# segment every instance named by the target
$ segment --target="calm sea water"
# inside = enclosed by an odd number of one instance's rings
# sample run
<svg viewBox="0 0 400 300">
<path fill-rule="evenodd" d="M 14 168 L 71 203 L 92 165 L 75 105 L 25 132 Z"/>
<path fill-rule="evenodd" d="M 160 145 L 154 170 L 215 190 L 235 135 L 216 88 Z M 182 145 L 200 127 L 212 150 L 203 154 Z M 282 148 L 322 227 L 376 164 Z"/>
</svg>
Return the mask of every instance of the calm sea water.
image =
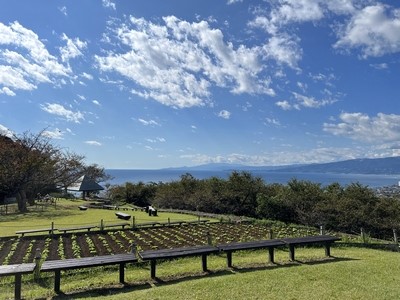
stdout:
<svg viewBox="0 0 400 300">
<path fill-rule="evenodd" d="M 400 182 L 400 175 L 389 175 L 343 174 L 311 173 L 278 172 L 270 171 L 251 171 L 251 175 L 261 177 L 267 183 L 278 183 L 285 184 L 292 179 L 305 180 L 326 185 L 337 182 L 343 186 L 353 183 L 358 182 L 361 184 L 366 185 L 372 188 L 396 185 Z M 139 170 L 117 169 L 107 169 L 106 172 L 115 178 L 107 182 L 114 184 L 123 184 L 127 182 L 137 183 L 141 181 L 145 183 L 154 182 L 169 182 L 180 179 L 180 176 L 186 173 L 186 171 L 179 170 Z M 187 172 L 198 179 L 204 179 L 212 177 L 218 177 L 223 179 L 227 179 L 231 173 L 231 171 L 192 171 Z"/>
</svg>

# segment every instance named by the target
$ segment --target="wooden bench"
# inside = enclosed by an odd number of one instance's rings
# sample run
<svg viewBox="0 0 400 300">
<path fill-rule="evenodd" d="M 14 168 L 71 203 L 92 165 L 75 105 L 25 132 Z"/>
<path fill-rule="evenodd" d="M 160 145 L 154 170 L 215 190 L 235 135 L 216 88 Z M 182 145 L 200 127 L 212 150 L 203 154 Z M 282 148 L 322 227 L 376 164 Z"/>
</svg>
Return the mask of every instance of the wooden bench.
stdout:
<svg viewBox="0 0 400 300">
<path fill-rule="evenodd" d="M 81 226 L 65 228 L 59 228 L 58 231 L 66 233 L 69 231 L 86 230 L 88 230 L 90 233 L 90 230 L 99 227 L 95 225 L 90 225 L 92 226 Z"/>
<path fill-rule="evenodd" d="M 151 250 L 143 251 L 139 252 L 139 256 L 144 260 L 150 260 L 151 266 L 151 277 L 152 279 L 156 278 L 156 261 L 159 259 L 169 259 L 185 257 L 190 256 L 202 256 L 202 268 L 205 273 L 207 270 L 207 256 L 213 253 L 217 253 L 220 251 L 218 247 L 207 245 L 200 245 L 202 246 L 197 246 L 178 248 L 169 249 Z"/>
<path fill-rule="evenodd" d="M 131 215 L 125 213 L 119 212 L 115 213 L 115 214 L 119 219 L 128 220 L 131 218 Z"/>
<path fill-rule="evenodd" d="M 154 221 L 156 222 L 147 222 L 139 223 L 134 226 L 139 227 L 149 227 L 149 226 L 153 227 L 157 225 L 158 225 L 162 224 L 159 222 Z"/>
<path fill-rule="evenodd" d="M 270 240 L 251 241 L 247 242 L 238 242 L 226 244 L 221 244 L 216 246 L 222 251 L 227 253 L 227 266 L 232 268 L 232 252 L 241 250 L 258 249 L 268 248 L 269 252 L 269 262 L 274 263 L 274 248 L 283 246 L 287 245 L 283 241 L 276 239 L 272 239 Z"/>
<path fill-rule="evenodd" d="M 79 206 L 77 207 L 81 210 L 86 210 L 89 208 L 86 206 Z"/>
<path fill-rule="evenodd" d="M 43 229 L 38 229 L 26 230 L 16 231 L 16 234 L 21 234 L 22 238 L 25 234 L 33 233 L 48 232 L 49 234 L 53 234 L 55 230 L 58 230 L 55 228 L 41 228 Z"/>
<path fill-rule="evenodd" d="M 289 248 L 289 258 L 291 261 L 295 261 L 295 246 L 306 245 L 316 244 L 320 244 L 324 245 L 325 249 L 325 254 L 326 256 L 330 256 L 330 246 L 336 241 L 340 240 L 340 238 L 332 236 L 324 235 L 321 235 L 317 236 L 310 236 L 294 238 L 287 238 L 281 239 Z"/>
<path fill-rule="evenodd" d="M 127 254 L 120 254 L 103 256 L 89 257 L 74 259 L 57 260 L 47 261 L 44 262 L 41 267 L 41 272 L 55 272 L 54 288 L 54 292 L 59 293 L 60 291 L 61 271 L 73 269 L 77 269 L 119 264 L 119 279 L 120 283 L 124 283 L 125 272 L 124 268 L 126 263 L 134 263 L 138 260 L 135 253 L 131 253 Z"/>
<path fill-rule="evenodd" d="M 126 227 L 124 226 L 128 226 L 131 224 L 127 222 L 122 222 L 124 223 L 117 223 L 105 224 L 104 223 L 103 228 L 118 227 L 121 226 L 123 230 Z"/>
<path fill-rule="evenodd" d="M 23 274 L 33 273 L 33 272 L 35 268 L 35 264 L 33 263 L 29 263 L 25 264 L 2 265 L 0 267 L 0 277 L 5 276 L 15 276 L 14 298 L 19 300 L 21 297 L 22 275 Z"/>
</svg>

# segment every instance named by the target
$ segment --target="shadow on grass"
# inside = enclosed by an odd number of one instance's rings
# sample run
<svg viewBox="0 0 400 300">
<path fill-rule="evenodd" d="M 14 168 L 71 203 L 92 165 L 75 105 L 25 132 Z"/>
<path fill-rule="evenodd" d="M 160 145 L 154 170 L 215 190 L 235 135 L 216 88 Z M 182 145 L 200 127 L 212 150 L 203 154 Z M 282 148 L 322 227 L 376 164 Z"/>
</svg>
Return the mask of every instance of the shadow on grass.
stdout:
<svg viewBox="0 0 400 300">
<path fill-rule="evenodd" d="M 236 266 L 230 268 L 213 271 L 211 270 L 194 274 L 182 274 L 174 276 L 170 276 L 163 278 L 156 277 L 155 279 L 150 279 L 147 281 L 118 284 L 81 291 L 76 291 L 66 294 L 62 293 L 49 299 L 73 299 L 77 298 L 81 299 L 86 298 L 90 298 L 98 296 L 110 296 L 120 294 L 128 293 L 141 290 L 155 288 L 153 287 L 171 285 L 203 278 L 210 278 L 224 276 L 233 276 L 237 273 L 244 273 L 265 270 L 269 270 L 281 268 L 287 268 L 298 267 L 304 265 L 314 265 L 332 263 L 344 261 L 353 261 L 359 259 L 335 257 L 331 257 L 318 260 L 298 261 L 280 263 L 256 264 L 244 267 Z M 42 284 L 47 287 L 52 284 L 47 281 Z"/>
</svg>

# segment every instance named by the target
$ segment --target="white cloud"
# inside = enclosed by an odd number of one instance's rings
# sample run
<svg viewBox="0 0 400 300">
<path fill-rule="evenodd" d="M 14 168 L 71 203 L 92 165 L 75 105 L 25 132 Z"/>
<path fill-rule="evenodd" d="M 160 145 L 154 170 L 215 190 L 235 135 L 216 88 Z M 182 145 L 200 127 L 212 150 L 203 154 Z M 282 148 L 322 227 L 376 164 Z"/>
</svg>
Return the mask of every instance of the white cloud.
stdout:
<svg viewBox="0 0 400 300">
<path fill-rule="evenodd" d="M 110 8 L 114 10 L 116 10 L 116 4 L 110 0 L 102 0 L 102 3 L 103 7 Z"/>
<path fill-rule="evenodd" d="M 79 121 L 84 119 L 84 115 L 80 112 L 79 111 L 75 112 L 72 111 L 67 109 L 63 106 L 59 104 L 53 103 L 46 103 L 45 105 L 41 105 L 41 109 L 51 114 L 53 114 L 64 118 L 68 121 L 71 121 L 76 123 L 80 123 L 81 122 Z"/>
<path fill-rule="evenodd" d="M 36 89 L 38 84 L 43 83 L 56 83 L 56 79 L 70 76 L 71 72 L 70 68 L 59 63 L 57 58 L 49 53 L 44 44 L 34 32 L 24 27 L 17 22 L 12 23 L 8 26 L 0 22 L 0 87 L 4 92 L 4 87 L 14 91 L 17 90 L 26 90 L 30 91 Z"/>
<path fill-rule="evenodd" d="M 60 12 L 66 16 L 68 15 L 67 12 L 67 7 L 65 6 L 61 7 L 58 8 Z"/>
<path fill-rule="evenodd" d="M 347 47 L 354 48 L 361 48 L 362 56 L 365 58 L 372 56 L 377 57 L 390 53 L 398 53 L 400 50 L 400 9 L 393 9 L 390 7 L 381 3 L 377 3 L 376 5 L 366 7 L 354 14 L 347 25 L 343 25 L 338 33 L 339 39 L 333 47 L 347 49 Z"/>
<path fill-rule="evenodd" d="M 100 102 L 97 100 L 93 100 L 92 103 L 96 105 L 101 106 Z"/>
<path fill-rule="evenodd" d="M 225 119 L 229 119 L 231 115 L 231 113 L 229 111 L 225 110 L 221 110 L 218 115 L 220 117 Z"/>
<path fill-rule="evenodd" d="M 49 131 L 47 130 L 43 132 L 43 136 L 48 137 L 54 139 L 63 139 L 63 135 L 62 131 L 57 128 L 52 131 Z"/>
<path fill-rule="evenodd" d="M 85 141 L 86 144 L 93 146 L 102 146 L 102 143 L 98 142 L 99 141 L 90 140 L 89 141 Z"/>
<path fill-rule="evenodd" d="M 243 0 L 227 0 L 227 5 L 235 4 L 236 3 L 243 2 Z"/>
<path fill-rule="evenodd" d="M 131 22 L 116 29 L 118 42 L 130 47 L 130 51 L 120 54 L 111 54 L 107 56 L 95 56 L 100 69 L 105 72 L 116 72 L 133 81 L 140 86 L 143 90 L 132 89 L 132 93 L 145 98 L 152 98 L 165 105 L 180 108 L 196 106 L 202 106 L 209 103 L 210 89 L 213 85 L 228 89 L 235 94 L 245 93 L 274 95 L 274 91 L 270 87 L 270 79 L 261 75 L 263 68 L 260 55 L 261 50 L 259 47 L 249 48 L 243 45 L 235 47 L 232 43 L 224 41 L 223 33 L 218 29 L 211 28 L 208 22 L 204 21 L 190 23 L 171 16 L 163 18 L 164 25 L 155 24 L 144 19 L 130 18 Z"/>
<path fill-rule="evenodd" d="M 12 90 L 7 87 L 2 87 L 4 88 L 0 88 L 0 94 L 4 94 L 10 96 L 14 96 L 16 95 Z"/>
<path fill-rule="evenodd" d="M 309 97 L 304 95 L 298 94 L 300 93 L 293 92 L 293 94 L 299 105 L 308 108 L 319 108 L 324 106 L 329 105 L 335 102 L 336 102 L 336 100 L 326 99 L 321 100 L 317 100 L 313 97 Z"/>
<path fill-rule="evenodd" d="M 280 121 L 274 118 L 268 118 L 268 116 L 265 120 L 265 123 L 263 124 L 268 125 L 281 126 L 281 123 L 279 122 Z"/>
<path fill-rule="evenodd" d="M 0 135 L 3 135 L 8 137 L 11 138 L 14 136 L 14 133 L 6 127 L 4 125 L 0 124 Z"/>
<path fill-rule="evenodd" d="M 336 124 L 330 123 L 325 123 L 323 126 L 324 131 L 329 132 L 337 136 L 341 136 L 348 137 L 355 140 L 376 144 L 387 142 L 400 142 L 400 115 L 378 113 L 376 117 L 371 117 L 365 114 L 359 113 L 341 113 L 340 118 L 341 122 Z"/>
<path fill-rule="evenodd" d="M 71 39 L 64 33 L 61 38 L 64 41 L 66 41 L 66 46 L 62 47 L 60 47 L 61 58 L 63 62 L 68 62 L 71 58 L 75 58 L 79 56 L 82 56 L 83 54 L 81 51 L 87 47 L 87 42 L 82 42 L 79 38 Z"/>
<path fill-rule="evenodd" d="M 286 100 L 281 100 L 283 101 L 277 101 L 275 104 L 279 107 L 284 110 L 290 110 L 294 107 Z"/>
<path fill-rule="evenodd" d="M 138 121 L 142 124 L 146 126 L 152 125 L 153 126 L 160 126 L 160 124 L 154 120 L 146 120 L 139 118 Z"/>
<path fill-rule="evenodd" d="M 93 76 L 92 75 L 85 72 L 84 72 L 80 75 L 83 77 L 89 80 L 93 80 Z"/>
</svg>

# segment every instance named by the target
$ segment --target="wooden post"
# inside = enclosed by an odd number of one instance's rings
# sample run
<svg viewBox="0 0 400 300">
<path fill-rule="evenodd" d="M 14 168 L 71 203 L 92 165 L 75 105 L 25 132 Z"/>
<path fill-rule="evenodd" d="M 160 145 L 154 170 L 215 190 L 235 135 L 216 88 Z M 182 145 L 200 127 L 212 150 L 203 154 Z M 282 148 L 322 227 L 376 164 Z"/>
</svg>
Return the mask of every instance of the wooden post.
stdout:
<svg viewBox="0 0 400 300">
<path fill-rule="evenodd" d="M 37 280 L 40 278 L 41 259 L 41 253 L 39 248 L 37 248 L 35 254 L 34 260 L 35 262 L 34 275 L 34 279 Z"/>
<path fill-rule="evenodd" d="M 211 235 L 209 231 L 208 230 L 206 234 L 207 238 L 207 243 L 208 245 L 212 245 L 212 239 Z"/>
<path fill-rule="evenodd" d="M 269 261 L 270 263 L 274 263 L 274 247 L 270 247 L 268 248 L 269 254 Z"/>
<path fill-rule="evenodd" d="M 54 233 L 54 222 L 51 222 L 51 235 L 55 234 Z"/>
<path fill-rule="evenodd" d="M 227 257 L 227 267 L 230 267 L 228 268 L 232 267 L 232 251 L 226 251 Z"/>
<path fill-rule="evenodd" d="M 395 242 L 397 245 L 398 241 L 397 233 L 396 229 L 393 229 L 394 240 L 394 244 Z"/>
<path fill-rule="evenodd" d="M 170 218 L 168 216 L 168 225 L 170 225 Z"/>
<path fill-rule="evenodd" d="M 135 216 L 132 216 L 132 228 L 135 228 Z"/>
<path fill-rule="evenodd" d="M 122 283 L 126 282 L 124 281 L 125 269 L 125 263 L 120 263 L 119 268 L 119 279 L 120 283 L 124 284 Z"/>
<path fill-rule="evenodd" d="M 203 272 L 206 272 L 207 270 L 207 254 L 202 254 L 202 268 Z"/>
<path fill-rule="evenodd" d="M 156 278 L 156 259 L 152 259 L 151 262 L 151 277 L 152 279 Z"/>
<path fill-rule="evenodd" d="M 320 235 L 325 235 L 325 230 L 324 225 L 320 225 Z"/>
<path fill-rule="evenodd" d="M 22 275 L 20 274 L 15 274 L 15 285 L 14 296 L 16 300 L 20 300 L 21 298 L 21 293 L 22 279 Z"/>
<path fill-rule="evenodd" d="M 289 246 L 289 260 L 291 261 L 295 261 L 295 246 L 291 244 Z"/>
<path fill-rule="evenodd" d="M 361 238 L 363 243 L 365 243 L 366 242 L 364 228 L 361 228 Z"/>
<path fill-rule="evenodd" d="M 61 270 L 55 270 L 54 288 L 54 290 L 58 295 L 60 292 L 60 284 L 61 274 Z"/>
<path fill-rule="evenodd" d="M 104 229 L 104 223 L 103 219 L 101 219 L 100 226 L 100 230 L 103 231 Z"/>
</svg>

